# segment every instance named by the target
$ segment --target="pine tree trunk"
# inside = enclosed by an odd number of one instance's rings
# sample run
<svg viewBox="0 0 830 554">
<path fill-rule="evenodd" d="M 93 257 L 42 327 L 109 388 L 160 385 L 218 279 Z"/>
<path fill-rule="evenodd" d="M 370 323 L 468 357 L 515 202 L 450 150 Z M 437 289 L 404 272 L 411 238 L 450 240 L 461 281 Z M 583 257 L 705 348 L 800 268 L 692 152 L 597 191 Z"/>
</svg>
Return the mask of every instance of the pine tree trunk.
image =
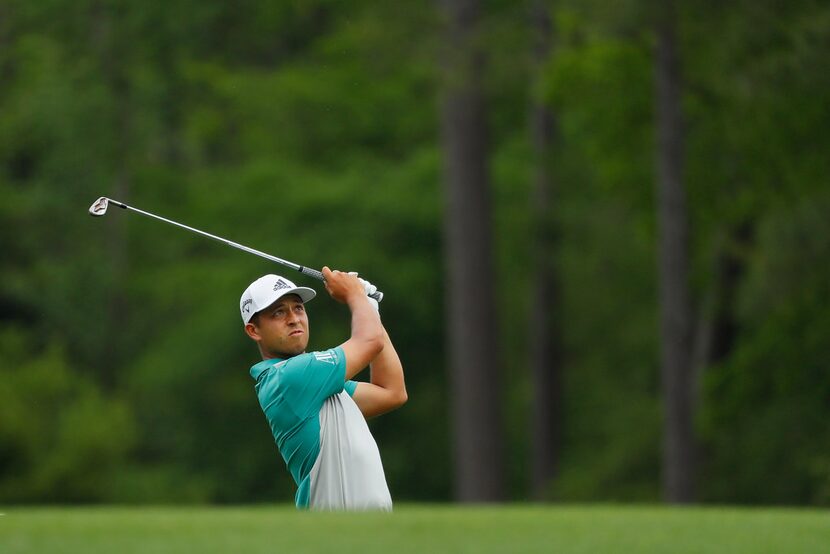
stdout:
<svg viewBox="0 0 830 554">
<path fill-rule="evenodd" d="M 692 364 L 692 314 L 689 285 L 689 224 L 683 179 L 684 139 L 681 104 L 681 74 L 677 48 L 675 15 L 672 3 L 668 2 L 658 23 L 656 52 L 657 188 L 659 251 L 660 360 L 663 398 L 663 494 L 666 501 L 674 503 L 692 502 L 695 495 L 696 452 L 693 427 L 694 415 L 694 374 Z"/>
<path fill-rule="evenodd" d="M 446 0 L 441 3 L 447 23 L 446 46 L 443 59 L 444 85 L 441 113 L 446 179 L 445 240 L 446 265 L 449 275 L 446 291 L 449 339 L 449 358 L 452 390 L 451 407 L 454 448 L 454 492 L 456 499 L 462 502 L 498 501 L 504 499 L 502 428 L 497 364 L 498 360 L 490 206 L 484 97 L 481 82 L 483 58 L 478 38 L 479 5 L 475 0 Z"/>
<path fill-rule="evenodd" d="M 741 252 L 746 251 L 754 241 L 754 221 L 745 221 L 724 231 L 724 236 L 716 240 L 716 256 L 711 273 L 714 277 L 712 284 L 708 289 L 695 334 L 693 361 L 694 378 L 697 385 L 694 397 L 695 412 L 699 404 L 699 385 L 706 368 L 723 361 L 731 355 L 736 345 L 739 330 L 736 312 L 738 291 L 747 269 L 747 262 Z"/>
<path fill-rule="evenodd" d="M 712 320 L 712 332 L 710 346 L 706 360 L 706 365 L 722 362 L 732 353 L 737 339 L 738 327 L 736 315 L 738 290 L 747 268 L 745 258 L 738 253 L 746 249 L 754 240 L 754 224 L 750 222 L 743 222 L 728 231 L 727 239 L 720 251 L 714 273 L 715 277 L 715 294 L 716 302 Z"/>
<path fill-rule="evenodd" d="M 553 194 L 553 185 L 550 167 L 551 148 L 555 131 L 555 122 L 552 111 L 534 94 L 531 107 L 531 122 L 532 142 L 535 155 L 535 177 L 530 212 L 533 216 L 534 230 L 532 245 L 534 266 L 532 270 L 531 308 L 529 332 L 529 363 L 531 371 L 532 403 L 531 418 L 531 498 L 544 499 L 557 471 L 561 422 L 561 364 L 556 324 L 559 292 L 553 261 L 556 244 L 556 231 L 551 211 L 551 198 Z M 548 4 L 543 0 L 536 0 L 533 7 L 532 21 L 536 37 L 536 45 L 534 50 L 535 82 L 539 81 L 541 71 L 550 54 L 552 38 L 552 26 Z"/>
<path fill-rule="evenodd" d="M 123 202 L 130 202 L 131 178 L 129 168 L 131 133 L 130 93 L 123 57 L 126 47 L 117 27 L 118 16 L 113 7 L 105 4 L 95 3 L 93 38 L 99 57 L 100 69 L 116 106 L 111 133 L 115 140 L 111 151 L 112 157 L 109 161 L 113 179 L 111 196 Z M 107 217 L 107 257 L 112 271 L 109 291 L 107 317 L 110 324 L 101 350 L 99 362 L 99 382 L 107 391 L 115 388 L 118 366 L 121 362 L 122 331 L 117 322 L 128 320 L 128 306 L 124 285 L 128 270 L 128 259 L 126 223 L 127 217 Z"/>
</svg>

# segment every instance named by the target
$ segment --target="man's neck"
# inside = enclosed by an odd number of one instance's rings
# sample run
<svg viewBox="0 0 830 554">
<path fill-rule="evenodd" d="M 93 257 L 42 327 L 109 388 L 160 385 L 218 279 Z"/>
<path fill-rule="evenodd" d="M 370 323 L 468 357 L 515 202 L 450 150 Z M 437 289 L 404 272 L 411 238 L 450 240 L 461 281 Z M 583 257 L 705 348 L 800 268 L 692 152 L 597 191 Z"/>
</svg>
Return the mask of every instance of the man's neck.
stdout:
<svg viewBox="0 0 830 554">
<path fill-rule="evenodd" d="M 298 354 L 292 354 L 272 352 L 265 352 L 261 350 L 261 354 L 263 361 L 267 360 L 276 359 L 280 359 L 285 360 L 297 356 L 306 352 L 302 352 Z"/>
</svg>

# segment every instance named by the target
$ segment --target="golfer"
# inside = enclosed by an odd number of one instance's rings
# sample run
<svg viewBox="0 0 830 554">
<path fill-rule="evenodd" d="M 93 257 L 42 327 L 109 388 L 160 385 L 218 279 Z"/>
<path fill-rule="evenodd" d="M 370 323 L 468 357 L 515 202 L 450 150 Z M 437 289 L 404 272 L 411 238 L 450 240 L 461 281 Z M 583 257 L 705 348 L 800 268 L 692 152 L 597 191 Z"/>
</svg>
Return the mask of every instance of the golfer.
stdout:
<svg viewBox="0 0 830 554">
<path fill-rule="evenodd" d="M 347 305 L 351 313 L 351 337 L 341 345 L 327 350 L 306 353 L 309 337 L 309 323 L 305 304 L 317 295 L 313 289 L 297 286 L 288 279 L 275 275 L 266 275 L 253 282 L 242 294 L 240 306 L 246 334 L 257 343 L 263 360 L 250 368 L 258 399 L 286 465 L 298 487 L 295 499 L 297 508 L 317 510 L 391 510 L 392 504 L 378 448 L 365 419 L 397 408 L 407 401 L 402 365 L 380 320 L 377 302 L 368 296 L 378 289 L 354 274 L 330 270 L 326 266 L 323 270 L 326 290 L 334 300 Z M 350 380 L 368 365 L 371 371 L 369 383 Z"/>
</svg>

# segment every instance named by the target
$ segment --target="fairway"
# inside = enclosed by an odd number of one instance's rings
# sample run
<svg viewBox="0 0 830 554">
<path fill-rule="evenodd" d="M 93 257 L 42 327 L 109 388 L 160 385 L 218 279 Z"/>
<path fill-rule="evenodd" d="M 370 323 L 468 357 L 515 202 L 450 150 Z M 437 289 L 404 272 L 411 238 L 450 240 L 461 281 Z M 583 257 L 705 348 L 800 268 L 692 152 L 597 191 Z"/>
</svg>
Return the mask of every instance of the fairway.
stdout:
<svg viewBox="0 0 830 554">
<path fill-rule="evenodd" d="M 607 552 L 645 552 L 700 553 L 704 552 L 803 553 L 827 552 L 830 547 L 830 512 L 813 510 L 596 506 L 542 506 L 466 507 L 414 505 L 400 505 L 393 514 L 325 514 L 298 512 L 290 506 L 236 507 L 182 507 L 0 508 L 0 551 L 4 554 L 86 553 L 127 553 L 324 552 L 388 552 L 394 554 L 438 552 L 501 553 L 526 552 L 584 553 Z"/>
</svg>

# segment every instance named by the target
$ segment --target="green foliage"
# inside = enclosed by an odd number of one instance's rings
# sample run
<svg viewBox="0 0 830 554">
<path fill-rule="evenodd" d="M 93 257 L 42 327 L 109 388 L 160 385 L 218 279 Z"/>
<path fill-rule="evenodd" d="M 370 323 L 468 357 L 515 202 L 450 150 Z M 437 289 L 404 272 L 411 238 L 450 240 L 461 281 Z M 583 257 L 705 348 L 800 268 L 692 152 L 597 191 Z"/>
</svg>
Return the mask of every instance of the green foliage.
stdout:
<svg viewBox="0 0 830 554">
<path fill-rule="evenodd" d="M 704 428 L 708 443 L 707 492 L 715 500 L 738 498 L 748 502 L 801 503 L 827 503 L 829 486 L 827 469 L 830 458 L 830 435 L 825 424 L 829 416 L 830 377 L 824 368 L 830 352 L 826 338 L 830 332 L 830 313 L 826 308 L 830 299 L 830 262 L 830 227 L 825 216 L 830 205 L 827 193 L 800 203 L 794 210 L 783 210 L 766 219 L 759 232 L 758 253 L 742 297 L 740 310 L 743 338 L 735 354 L 721 367 L 712 368 L 706 377 L 706 391 Z"/>
<path fill-rule="evenodd" d="M 111 488 L 118 478 L 118 473 L 135 441 L 135 424 L 130 406 L 120 398 L 107 396 L 87 377 L 67 365 L 65 354 L 56 345 L 32 357 L 34 342 L 15 330 L 6 329 L 0 335 L 0 345 L 4 354 L 0 372 L 0 477 L 0 497 L 12 502 L 55 501 L 96 501 L 109 497 Z"/>
<path fill-rule="evenodd" d="M 651 53 L 646 39 L 623 39 L 599 35 L 590 39 L 575 39 L 566 36 L 550 61 L 545 83 L 545 95 L 557 113 L 565 152 L 562 161 L 568 168 L 590 172 L 584 176 L 599 185 L 601 192 L 618 191 L 642 209 L 651 205 L 652 114 L 651 79 Z"/>
</svg>

